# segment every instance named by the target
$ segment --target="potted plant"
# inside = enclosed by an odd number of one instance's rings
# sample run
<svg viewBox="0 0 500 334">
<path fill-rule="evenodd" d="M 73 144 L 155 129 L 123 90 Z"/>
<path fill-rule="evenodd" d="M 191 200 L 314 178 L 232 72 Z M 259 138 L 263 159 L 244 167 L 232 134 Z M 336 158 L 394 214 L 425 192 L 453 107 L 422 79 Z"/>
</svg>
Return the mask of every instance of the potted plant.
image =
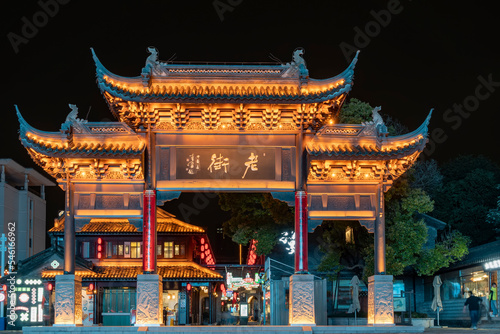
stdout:
<svg viewBox="0 0 500 334">
<path fill-rule="evenodd" d="M 433 327 L 434 325 L 434 318 L 429 318 L 427 314 L 423 313 L 416 312 L 412 312 L 412 325 L 415 326 L 420 326 L 426 328 Z"/>
</svg>

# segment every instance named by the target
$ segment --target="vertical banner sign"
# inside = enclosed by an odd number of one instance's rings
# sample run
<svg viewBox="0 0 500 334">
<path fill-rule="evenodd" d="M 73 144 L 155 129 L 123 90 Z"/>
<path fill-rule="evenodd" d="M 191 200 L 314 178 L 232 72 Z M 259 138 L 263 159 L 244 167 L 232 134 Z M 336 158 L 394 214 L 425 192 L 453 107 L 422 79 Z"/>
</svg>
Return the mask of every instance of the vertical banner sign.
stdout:
<svg viewBox="0 0 500 334">
<path fill-rule="evenodd" d="M 308 225 L 307 202 L 307 193 L 304 191 L 297 191 L 295 195 L 295 271 L 300 273 L 301 272 L 308 272 Z"/>
<path fill-rule="evenodd" d="M 155 190 L 144 190 L 143 213 L 143 271 L 146 273 L 156 273 L 156 242 L 157 244 L 156 235 L 156 197 Z"/>
</svg>

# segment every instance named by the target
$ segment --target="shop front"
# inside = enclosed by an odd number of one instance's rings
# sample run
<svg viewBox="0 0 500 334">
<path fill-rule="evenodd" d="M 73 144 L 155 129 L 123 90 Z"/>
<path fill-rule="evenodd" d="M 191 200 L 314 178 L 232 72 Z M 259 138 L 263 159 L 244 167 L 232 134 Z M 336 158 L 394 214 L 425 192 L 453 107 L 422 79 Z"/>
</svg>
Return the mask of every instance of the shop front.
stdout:
<svg viewBox="0 0 500 334">
<path fill-rule="evenodd" d="M 442 282 L 441 289 L 441 297 L 443 304 L 443 309 L 440 313 L 440 318 L 441 324 L 448 324 L 453 325 L 458 324 L 462 324 L 470 320 L 468 314 L 463 312 L 463 306 L 466 300 L 472 294 L 483 299 L 481 315 L 484 319 L 488 319 L 489 304 L 487 298 L 491 287 L 493 283 L 499 284 L 498 278 L 500 271 L 500 241 L 496 241 L 491 243 L 471 248 L 467 257 L 449 268 L 444 269 L 437 273 L 441 278 Z M 433 280 L 435 276 L 430 276 L 416 280 L 416 285 L 417 311 L 431 316 L 436 314 L 431 308 L 434 293 Z"/>
</svg>

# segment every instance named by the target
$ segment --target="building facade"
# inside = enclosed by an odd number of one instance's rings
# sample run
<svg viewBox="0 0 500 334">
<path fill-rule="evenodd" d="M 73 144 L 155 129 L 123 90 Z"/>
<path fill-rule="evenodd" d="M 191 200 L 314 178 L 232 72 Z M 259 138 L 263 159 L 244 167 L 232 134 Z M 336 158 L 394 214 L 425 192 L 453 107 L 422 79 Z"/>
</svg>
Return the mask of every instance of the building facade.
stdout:
<svg viewBox="0 0 500 334">
<path fill-rule="evenodd" d="M 127 219 L 93 218 L 76 233 L 76 251 L 75 272 L 82 280 L 82 316 L 84 325 L 125 326 L 133 325 L 137 308 L 137 275 L 142 273 L 142 236 L 134 222 Z M 220 283 L 224 283 L 225 278 L 218 272 L 206 267 L 207 258 L 213 258 L 212 249 L 205 229 L 180 221 L 174 216 L 158 208 L 157 217 L 157 271 L 162 279 L 162 300 L 164 315 L 163 323 L 167 325 L 188 324 L 211 324 L 221 321 L 221 302 Z M 19 271 L 2 279 L 2 283 L 9 285 L 11 277 L 15 278 L 16 291 L 15 310 L 18 319 L 8 328 L 18 328 L 31 325 L 52 325 L 54 321 L 54 308 L 56 288 L 56 276 L 63 275 L 64 249 L 64 216 L 62 216 L 49 231 L 51 239 L 51 247 L 44 251 L 20 262 Z"/>
<path fill-rule="evenodd" d="M 16 262 L 31 256 L 45 249 L 46 247 L 46 208 L 45 187 L 50 186 L 56 186 L 54 183 L 33 169 L 23 167 L 11 159 L 0 159 L 0 231 L 8 236 L 10 232 L 15 234 L 16 241 L 15 254 Z M 5 258 L 5 265 L 9 261 Z M 2 275 L 5 268 L 2 268 Z"/>
<path fill-rule="evenodd" d="M 290 282 L 290 325 L 314 325 L 314 278 L 308 272 L 307 233 L 325 219 L 357 220 L 375 235 L 375 274 L 370 284 L 369 323 L 393 324 L 392 300 L 385 300 L 392 288 L 392 277 L 385 273 L 385 222 L 383 196 L 395 180 L 412 165 L 426 144 L 430 114 L 418 129 L 402 136 L 389 136 L 377 108 L 373 110 L 373 120 L 361 125 L 335 124 L 335 118 L 353 85 L 355 58 L 345 71 L 334 77 L 320 80 L 310 78 L 301 47 L 295 50 L 291 62 L 266 64 L 259 63 L 221 64 L 161 62 L 156 48 L 149 48 L 150 55 L 138 77 L 125 77 L 114 74 L 103 66 L 93 51 L 98 86 L 117 122 L 89 122 L 78 118 L 78 108 L 73 105 L 59 133 L 44 132 L 29 125 L 18 110 L 21 141 L 35 161 L 54 177 L 66 193 L 64 241 L 65 245 L 64 280 L 61 285 L 69 288 L 56 298 L 56 324 L 76 324 L 81 323 L 79 297 L 67 304 L 73 309 L 57 311 L 63 304 L 64 296 L 71 298 L 80 291 L 81 280 L 75 273 L 75 234 L 93 218 L 125 219 L 142 222 L 143 246 L 143 273 L 138 278 L 138 301 L 138 322 L 145 325 L 158 323 L 161 319 L 161 298 L 154 299 L 161 290 L 156 266 L 155 207 L 178 197 L 181 192 L 269 192 L 276 198 L 295 206 L 295 225 L 296 239 L 295 272 Z"/>
</svg>

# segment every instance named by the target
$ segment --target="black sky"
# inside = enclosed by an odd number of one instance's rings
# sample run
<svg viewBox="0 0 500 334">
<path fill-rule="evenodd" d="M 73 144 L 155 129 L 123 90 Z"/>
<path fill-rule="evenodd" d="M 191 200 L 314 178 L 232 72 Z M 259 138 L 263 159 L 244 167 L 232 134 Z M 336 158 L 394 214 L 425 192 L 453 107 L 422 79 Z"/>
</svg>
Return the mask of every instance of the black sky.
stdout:
<svg viewBox="0 0 500 334">
<path fill-rule="evenodd" d="M 415 129 L 425 118 L 431 108 L 435 109 L 429 131 L 440 128 L 447 139 L 426 156 L 442 163 L 460 154 L 485 154 L 498 163 L 498 107 L 500 103 L 500 86 L 476 105 L 467 118 L 455 116 L 453 123 L 443 120 L 446 110 L 465 101 L 475 102 L 480 77 L 500 82 L 500 48 L 498 44 L 498 13 L 489 1 L 460 2 L 403 0 L 397 6 L 395 1 L 272 1 L 250 0 L 184 1 L 65 1 L 56 8 L 50 5 L 52 17 L 41 14 L 42 4 L 53 4 L 56 0 L 10 2 L 3 3 L 2 20 L 3 39 L 2 50 L 4 81 L 2 91 L 1 158 L 12 158 L 26 167 L 36 167 L 18 140 L 18 125 L 13 104 L 18 105 L 27 122 L 41 130 L 58 131 L 69 110 L 68 103 L 77 104 L 81 117 L 85 117 L 90 106 L 89 121 L 113 119 L 95 83 L 95 68 L 89 49 L 93 47 L 104 66 L 118 75 L 137 76 L 144 65 L 148 45 L 159 49 L 161 61 L 174 56 L 180 61 L 270 61 L 270 53 L 284 62 L 290 61 L 293 50 L 299 46 L 305 48 L 305 58 L 312 78 L 327 78 L 342 72 L 349 63 L 339 45 L 344 42 L 361 50 L 355 73 L 355 84 L 350 95 L 382 108 L 382 112 L 397 118 L 411 130 Z M 9 38 L 23 35 L 23 26 L 38 20 L 39 27 L 18 48 L 18 53 Z M 373 14 L 394 9 L 385 27 L 378 24 Z M 364 30 L 372 27 L 370 40 L 356 43 L 356 30 Z M 213 4 L 227 4 L 232 9 L 224 12 L 222 21 Z"/>
</svg>

